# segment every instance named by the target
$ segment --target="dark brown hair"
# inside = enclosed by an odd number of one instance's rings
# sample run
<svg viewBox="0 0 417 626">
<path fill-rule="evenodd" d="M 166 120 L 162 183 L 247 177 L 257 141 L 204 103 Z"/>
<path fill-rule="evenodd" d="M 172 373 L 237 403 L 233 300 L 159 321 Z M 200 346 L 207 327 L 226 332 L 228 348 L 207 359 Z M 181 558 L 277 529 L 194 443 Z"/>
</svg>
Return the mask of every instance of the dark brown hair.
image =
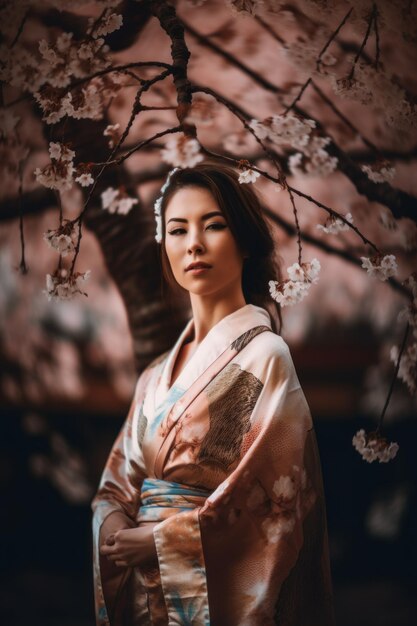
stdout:
<svg viewBox="0 0 417 626">
<path fill-rule="evenodd" d="M 279 334 L 282 328 L 281 306 L 270 297 L 268 280 L 281 280 L 280 266 L 276 259 L 275 246 L 271 231 L 264 216 L 262 203 L 252 184 L 239 184 L 237 172 L 231 168 L 217 163 L 203 162 L 192 168 L 179 169 L 171 175 L 169 184 L 161 199 L 162 237 L 160 252 L 163 276 L 171 288 L 179 287 L 170 266 L 165 247 L 165 222 L 164 217 L 166 206 L 176 191 L 186 186 L 200 187 L 210 191 L 220 208 L 241 252 L 249 255 L 244 260 L 242 276 L 242 289 L 246 302 L 265 308 L 270 313 L 272 329 Z"/>
</svg>

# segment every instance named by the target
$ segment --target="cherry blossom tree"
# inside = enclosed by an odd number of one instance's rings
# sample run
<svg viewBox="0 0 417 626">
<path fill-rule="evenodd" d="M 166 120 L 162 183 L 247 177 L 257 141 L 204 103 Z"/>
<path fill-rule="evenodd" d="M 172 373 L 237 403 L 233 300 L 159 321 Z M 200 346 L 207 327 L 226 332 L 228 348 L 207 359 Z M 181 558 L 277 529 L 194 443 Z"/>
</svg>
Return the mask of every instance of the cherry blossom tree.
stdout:
<svg viewBox="0 0 417 626">
<path fill-rule="evenodd" d="M 20 0 L 2 5 L 0 136 L 2 177 L 4 182 L 1 216 L 18 221 L 21 241 L 20 273 L 25 274 L 36 259 L 25 254 L 25 220 L 55 206 L 59 222 L 44 231 L 45 244 L 56 252 L 56 265 L 47 273 L 45 294 L 48 299 L 68 300 L 88 293 L 88 285 L 95 278 L 80 263 L 84 227 L 95 233 L 126 305 L 139 369 L 168 346 L 186 318 L 185 302 L 175 302 L 177 325 L 173 325 L 158 289 L 159 273 L 156 254 L 158 204 L 153 204 L 170 169 L 193 166 L 207 157 L 237 167 L 240 184 L 255 184 L 267 198 L 265 211 L 279 238 L 282 233 L 292 242 L 292 262 L 287 269 L 287 277 L 269 282 L 271 297 L 283 307 L 292 307 L 313 294 L 324 266 L 340 261 L 361 271 L 370 283 L 383 282 L 403 300 L 399 318 L 403 340 L 389 351 L 395 368 L 375 432 L 358 431 L 352 442 L 365 460 L 385 462 L 394 457 L 399 445 L 385 441 L 381 428 L 397 377 L 415 394 L 417 386 L 417 275 L 415 268 L 417 241 L 417 188 L 412 175 L 416 149 L 416 86 L 412 76 L 417 40 L 417 7 L 407 0 L 302 0 L 298 2 L 274 0 L 124 0 L 98 0 L 92 3 L 82 0 Z M 322 257 L 306 257 L 305 248 Z"/>
</svg>

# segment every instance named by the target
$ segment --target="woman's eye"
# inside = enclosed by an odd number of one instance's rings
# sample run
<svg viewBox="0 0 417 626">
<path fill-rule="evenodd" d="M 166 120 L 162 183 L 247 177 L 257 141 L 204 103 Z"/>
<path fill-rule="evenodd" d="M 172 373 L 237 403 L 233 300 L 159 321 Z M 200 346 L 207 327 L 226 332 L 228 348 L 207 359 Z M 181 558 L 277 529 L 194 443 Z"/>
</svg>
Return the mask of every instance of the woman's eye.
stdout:
<svg viewBox="0 0 417 626">
<path fill-rule="evenodd" d="M 206 226 L 207 229 L 219 230 L 223 229 L 227 227 L 227 225 L 222 223 L 212 223 Z M 186 232 L 184 228 L 177 228 L 170 231 L 169 232 L 170 235 L 179 235 L 185 232 Z"/>
<path fill-rule="evenodd" d="M 226 228 L 226 224 L 220 223 L 212 223 L 208 225 L 207 228 L 213 227 L 216 230 L 220 230 L 224 228 Z"/>
</svg>

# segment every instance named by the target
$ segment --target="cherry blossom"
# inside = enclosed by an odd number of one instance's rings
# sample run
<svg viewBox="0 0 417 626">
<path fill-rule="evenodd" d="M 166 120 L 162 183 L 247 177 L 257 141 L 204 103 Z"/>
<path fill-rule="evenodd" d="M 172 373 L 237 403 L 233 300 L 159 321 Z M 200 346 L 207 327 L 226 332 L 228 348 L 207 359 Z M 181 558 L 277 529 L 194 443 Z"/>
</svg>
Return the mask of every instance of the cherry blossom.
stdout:
<svg viewBox="0 0 417 626">
<path fill-rule="evenodd" d="M 283 306 L 296 304 L 302 300 L 307 294 L 311 284 L 317 283 L 319 279 L 318 274 L 321 267 L 320 262 L 316 258 L 309 262 L 300 264 L 296 263 L 286 269 L 290 278 L 279 282 L 270 280 L 268 284 L 271 297 L 276 301 Z"/>
<path fill-rule="evenodd" d="M 291 113 L 285 115 L 275 115 L 260 122 L 253 118 L 248 124 L 260 139 L 268 139 L 278 145 L 286 144 L 299 149 L 307 145 L 312 131 L 316 125 L 315 120 L 303 119 Z"/>
<path fill-rule="evenodd" d="M 306 173 L 314 175 L 328 175 L 336 169 L 338 162 L 337 157 L 331 155 L 323 148 L 331 142 L 330 137 L 322 137 L 311 134 L 316 125 L 315 120 L 303 119 L 290 113 L 286 115 L 275 115 L 260 122 L 254 118 L 248 123 L 259 139 L 267 139 L 279 146 L 289 146 L 299 151 L 289 157 L 289 170 L 294 174 Z"/>
<path fill-rule="evenodd" d="M 34 172 L 37 182 L 46 187 L 60 191 L 64 191 L 70 189 L 73 184 L 73 175 L 75 171 L 73 163 L 73 159 L 75 155 L 74 151 L 64 144 L 57 142 L 50 142 L 49 147 L 49 152 L 52 162 L 43 168 L 36 168 Z"/>
<path fill-rule="evenodd" d="M 72 299 L 77 293 L 87 295 L 86 293 L 81 290 L 82 285 L 89 277 L 91 272 L 88 269 L 85 273 L 76 272 L 70 275 L 66 269 L 59 269 L 53 274 L 47 274 L 46 279 L 46 290 L 43 291 L 47 296 L 49 300 L 65 300 Z"/>
<path fill-rule="evenodd" d="M 300 174 L 308 174 L 316 176 L 326 176 L 331 173 L 337 168 L 338 158 L 329 154 L 324 148 L 331 141 L 329 137 L 310 136 L 307 143 L 302 147 L 302 151 L 291 155 L 288 160 L 289 168 L 293 175 Z"/>
<path fill-rule="evenodd" d="M 360 62 L 356 64 L 353 76 L 346 76 L 338 77 L 333 74 L 329 78 L 334 91 L 338 96 L 357 101 L 383 113 L 386 124 L 394 130 L 406 133 L 416 127 L 416 107 L 414 103 L 410 102 L 404 89 L 400 87 L 395 76 L 390 75 L 380 67 L 376 70 L 373 65 Z"/>
<path fill-rule="evenodd" d="M 71 162 L 75 156 L 75 152 L 68 147 L 64 144 L 57 142 L 50 142 L 49 147 L 49 152 L 51 159 L 60 160 L 63 162 Z"/>
<path fill-rule="evenodd" d="M 260 173 L 254 170 L 250 169 L 245 169 L 240 172 L 239 177 L 239 183 L 254 183 L 256 180 L 260 175 Z"/>
<path fill-rule="evenodd" d="M 365 268 L 370 276 L 385 281 L 389 278 L 396 275 L 398 268 L 395 255 L 389 255 L 383 256 L 382 254 L 378 254 L 370 258 L 361 256 L 362 263 L 362 267 Z"/>
<path fill-rule="evenodd" d="M 37 182 L 46 187 L 60 191 L 71 189 L 73 182 L 73 174 L 75 170 L 74 166 L 70 163 L 62 161 L 54 161 L 42 169 L 36 168 L 34 172 Z"/>
<path fill-rule="evenodd" d="M 130 197 L 128 195 L 123 188 L 116 189 L 112 187 L 108 187 L 105 191 L 101 193 L 102 208 L 110 213 L 115 213 L 123 215 L 128 214 L 133 206 L 138 203 L 138 199 Z"/>
<path fill-rule="evenodd" d="M 111 138 L 108 140 L 108 144 L 110 148 L 113 148 L 116 144 L 119 139 L 119 135 L 120 136 L 118 132 L 120 128 L 120 124 L 118 123 L 114 123 L 116 124 L 111 124 L 106 127 L 103 132 L 103 135 Z"/>
<path fill-rule="evenodd" d="M 386 463 L 395 457 L 400 446 L 395 442 L 388 443 L 387 440 L 376 431 L 366 434 L 364 429 L 359 429 L 352 439 L 352 443 L 355 449 L 357 450 L 364 460 L 370 463 L 376 460 Z"/>
<path fill-rule="evenodd" d="M 123 16 L 119 14 L 115 14 L 108 10 L 101 18 L 97 24 L 93 18 L 90 18 L 89 23 L 89 27 L 93 27 L 90 33 L 93 38 L 103 37 L 121 28 L 123 24 Z"/>
<path fill-rule="evenodd" d="M 91 173 L 88 172 L 80 174 L 77 178 L 76 176 L 75 181 L 79 183 L 82 187 L 86 187 L 89 186 L 94 183 L 94 180 L 91 174 Z"/>
<path fill-rule="evenodd" d="M 200 145 L 196 139 L 187 137 L 183 133 L 176 136 L 169 138 L 164 149 L 161 150 L 161 158 L 166 162 L 174 166 L 184 168 L 189 167 L 193 167 L 198 163 L 205 159 L 204 158 L 200 151 Z"/>
<path fill-rule="evenodd" d="M 411 394 L 415 393 L 417 389 L 417 341 L 408 346 L 406 350 L 402 353 L 399 367 L 398 376 L 407 386 Z M 392 361 L 397 362 L 399 353 L 398 346 L 393 345 L 390 352 L 390 357 Z"/>
<path fill-rule="evenodd" d="M 316 224 L 316 228 L 328 234 L 336 234 L 342 231 L 349 230 L 349 225 L 344 222 L 338 217 L 332 214 L 331 213 L 327 219 L 324 225 L 320 224 Z M 353 223 L 353 219 L 352 215 L 349 211 L 344 217 L 348 222 Z"/>
<path fill-rule="evenodd" d="M 74 252 L 76 241 L 76 234 L 74 229 L 74 225 L 70 220 L 66 220 L 63 224 L 56 229 L 49 229 L 44 233 L 43 238 L 49 246 L 58 252 L 64 257 L 68 254 Z"/>
<path fill-rule="evenodd" d="M 384 163 L 373 167 L 366 165 L 361 166 L 362 171 L 367 174 L 368 178 L 375 183 L 390 182 L 395 176 L 396 171 L 395 167 L 389 165 L 389 164 Z"/>
</svg>

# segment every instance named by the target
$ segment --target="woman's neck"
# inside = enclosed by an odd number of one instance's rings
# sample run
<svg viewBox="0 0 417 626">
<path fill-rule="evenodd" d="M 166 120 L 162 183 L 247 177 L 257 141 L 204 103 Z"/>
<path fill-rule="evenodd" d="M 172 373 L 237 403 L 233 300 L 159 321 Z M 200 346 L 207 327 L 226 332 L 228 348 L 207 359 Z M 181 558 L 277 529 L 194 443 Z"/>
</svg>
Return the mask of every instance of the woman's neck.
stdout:
<svg viewBox="0 0 417 626">
<path fill-rule="evenodd" d="M 200 297 L 191 293 L 191 304 L 193 313 L 194 329 L 193 335 L 189 341 L 196 345 L 200 343 L 215 324 L 228 315 L 239 309 L 247 304 L 242 293 L 235 298 L 229 298 L 212 302 L 208 302 Z"/>
</svg>

